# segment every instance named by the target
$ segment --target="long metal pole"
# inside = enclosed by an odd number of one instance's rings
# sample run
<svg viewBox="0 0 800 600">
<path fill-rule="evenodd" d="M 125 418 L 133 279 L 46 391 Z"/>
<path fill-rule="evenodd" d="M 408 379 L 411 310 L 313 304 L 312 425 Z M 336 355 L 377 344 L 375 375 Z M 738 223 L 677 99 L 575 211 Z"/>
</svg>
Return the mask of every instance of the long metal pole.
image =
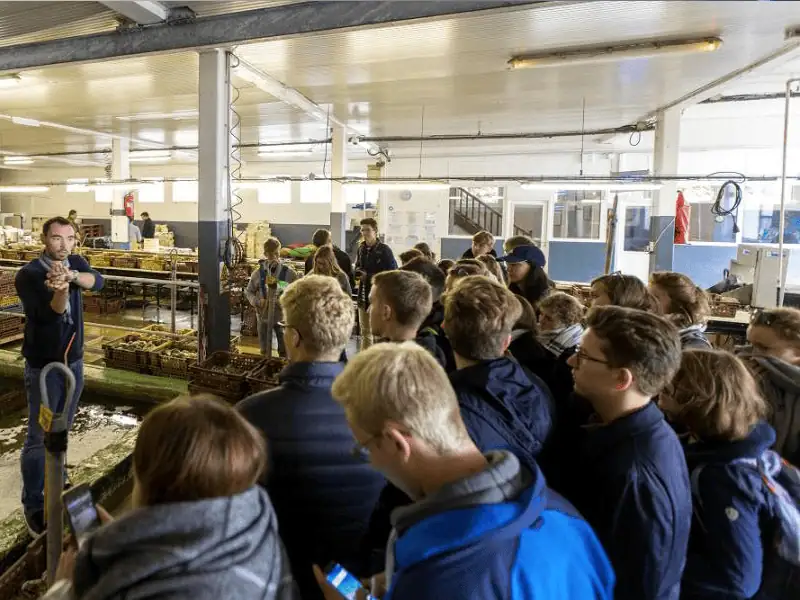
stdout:
<svg viewBox="0 0 800 600">
<path fill-rule="evenodd" d="M 172 281 L 165 279 L 154 279 L 123 276 L 107 275 L 103 274 L 104 280 L 144 284 L 174 286 L 199 289 L 199 282 L 185 281 L 180 280 Z M 0 271 L 6 271 L 15 272 L 21 270 L 22 267 L 10 267 L 0 266 Z"/>
<path fill-rule="evenodd" d="M 793 78 L 786 81 L 785 95 L 783 143 L 782 156 L 781 187 L 779 225 L 779 278 L 778 282 L 779 286 L 778 305 L 783 307 L 785 291 L 784 256 L 783 252 L 784 248 L 785 208 L 787 159 L 788 151 L 788 140 L 790 116 L 791 88 L 792 84 L 800 80 Z"/>
</svg>

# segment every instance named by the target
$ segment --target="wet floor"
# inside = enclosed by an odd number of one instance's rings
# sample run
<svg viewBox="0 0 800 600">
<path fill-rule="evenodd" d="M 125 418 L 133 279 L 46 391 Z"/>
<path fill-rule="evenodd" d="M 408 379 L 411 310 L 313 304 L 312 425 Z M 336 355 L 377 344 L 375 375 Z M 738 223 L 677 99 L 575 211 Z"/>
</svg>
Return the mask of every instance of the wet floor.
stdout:
<svg viewBox="0 0 800 600">
<path fill-rule="evenodd" d="M 141 419 L 141 411 L 131 406 L 115 406 L 110 400 L 84 396 L 81 400 L 76 418 L 70 433 L 67 455 L 67 464 L 68 470 L 118 439 L 122 434 L 137 426 Z M 3 404 L 16 406 L 16 410 L 6 411 L 0 419 L 0 521 L 20 506 L 21 488 L 20 455 L 27 429 L 27 407 L 21 390 L 16 398 L 12 398 L 11 394 L 5 395 Z"/>
</svg>

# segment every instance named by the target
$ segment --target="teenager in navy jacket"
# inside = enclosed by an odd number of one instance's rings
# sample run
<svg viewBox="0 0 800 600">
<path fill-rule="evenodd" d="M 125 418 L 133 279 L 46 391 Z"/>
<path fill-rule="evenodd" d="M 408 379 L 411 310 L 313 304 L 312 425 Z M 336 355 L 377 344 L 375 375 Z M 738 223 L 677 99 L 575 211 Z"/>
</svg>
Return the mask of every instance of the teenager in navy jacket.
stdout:
<svg viewBox="0 0 800 600">
<path fill-rule="evenodd" d="M 726 352 L 710 350 L 684 351 L 680 369 L 671 386 L 661 395 L 660 402 L 672 421 L 687 432 L 685 449 L 693 490 L 693 519 L 686 567 L 683 578 L 681 599 L 699 599 L 740 600 L 754 598 L 761 587 L 765 555 L 772 536 L 769 526 L 774 498 L 768 491 L 753 461 L 760 459 L 775 441 L 775 432 L 762 418 L 767 414 L 766 403 L 759 393 L 755 381 L 740 359 Z"/>
<path fill-rule="evenodd" d="M 286 322 L 284 337 L 290 363 L 280 374 L 280 387 L 248 397 L 237 406 L 242 414 L 265 435 L 268 443 L 268 467 L 262 483 L 269 493 L 280 524 L 280 529 L 302 597 L 306 600 L 321 597 L 313 577 L 312 564 L 335 560 L 352 569 L 356 567 L 358 544 L 365 530 L 372 509 L 385 482 L 384 478 L 352 455 L 352 440 L 343 409 L 331 396 L 331 386 L 345 366 L 337 361 L 351 334 L 354 322 L 352 300 L 341 288 L 336 279 L 325 276 L 309 275 L 290 285 L 280 298 Z"/>
<path fill-rule="evenodd" d="M 591 403 L 599 423 L 581 428 L 586 437 L 582 446 L 576 446 L 570 455 L 564 452 L 563 459 L 574 459 L 560 470 L 566 474 L 563 491 L 593 527 L 608 553 L 617 576 L 616 600 L 678 600 L 691 522 L 691 494 L 687 467 L 679 439 L 651 398 L 658 395 L 669 383 L 680 364 L 681 349 L 677 328 L 663 318 L 643 311 L 612 306 L 592 309 L 587 318 L 587 329 L 576 352 L 567 362 L 573 367 L 575 391 Z"/>
<path fill-rule="evenodd" d="M 392 516 L 394 531 L 387 547 L 386 571 L 373 582 L 383 600 L 527 600 L 535 599 L 596 600 L 613 598 L 613 572 L 595 534 L 567 502 L 548 489 L 537 467 L 528 468 L 507 451 L 481 452 L 471 440 L 459 416 L 458 403 L 444 371 L 425 350 L 414 344 L 381 344 L 357 355 L 334 384 L 333 395 L 344 407 L 358 449 L 371 464 L 414 498 L 414 504 L 395 510 Z M 317 578 L 330 600 L 342 600 L 319 572 Z"/>
<path fill-rule="evenodd" d="M 519 318 L 522 309 L 514 294 L 502 285 L 481 276 L 468 276 L 458 281 L 453 290 L 445 296 L 445 316 L 444 329 L 452 345 L 458 370 L 449 377 L 458 399 L 462 418 L 473 440 L 481 450 L 502 449 L 511 451 L 525 464 L 532 465 L 547 441 L 553 426 L 553 403 L 548 389 L 542 381 L 504 354 L 511 340 L 512 329 Z"/>
</svg>

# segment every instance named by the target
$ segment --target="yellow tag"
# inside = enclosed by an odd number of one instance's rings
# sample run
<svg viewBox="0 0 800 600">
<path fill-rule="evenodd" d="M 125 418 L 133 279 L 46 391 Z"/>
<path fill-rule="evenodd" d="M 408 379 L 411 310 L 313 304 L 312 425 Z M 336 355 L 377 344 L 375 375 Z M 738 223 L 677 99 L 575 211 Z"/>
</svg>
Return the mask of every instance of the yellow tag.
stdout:
<svg viewBox="0 0 800 600">
<path fill-rule="evenodd" d="M 273 276 L 268 276 L 266 279 L 266 285 L 271 286 L 275 286 L 277 283 L 277 278 Z"/>
<path fill-rule="evenodd" d="M 53 417 L 53 412 L 48 408 L 44 406 L 40 406 L 39 418 L 38 421 L 43 431 L 48 432 L 51 430 L 52 423 Z"/>
</svg>

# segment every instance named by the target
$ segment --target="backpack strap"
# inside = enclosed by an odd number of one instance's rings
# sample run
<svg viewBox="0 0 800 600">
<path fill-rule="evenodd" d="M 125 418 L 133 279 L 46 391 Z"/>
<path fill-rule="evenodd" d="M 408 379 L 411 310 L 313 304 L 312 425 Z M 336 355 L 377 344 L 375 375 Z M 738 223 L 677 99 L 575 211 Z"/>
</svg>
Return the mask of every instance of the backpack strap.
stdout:
<svg viewBox="0 0 800 600">
<path fill-rule="evenodd" d="M 429 334 L 434 336 L 438 336 L 437 330 L 434 328 L 429 326 L 422 329 L 419 333 L 422 334 Z"/>
<path fill-rule="evenodd" d="M 266 278 L 267 274 L 266 272 L 265 263 L 259 263 L 259 270 L 260 286 L 261 292 L 263 297 L 266 298 Z"/>
</svg>

